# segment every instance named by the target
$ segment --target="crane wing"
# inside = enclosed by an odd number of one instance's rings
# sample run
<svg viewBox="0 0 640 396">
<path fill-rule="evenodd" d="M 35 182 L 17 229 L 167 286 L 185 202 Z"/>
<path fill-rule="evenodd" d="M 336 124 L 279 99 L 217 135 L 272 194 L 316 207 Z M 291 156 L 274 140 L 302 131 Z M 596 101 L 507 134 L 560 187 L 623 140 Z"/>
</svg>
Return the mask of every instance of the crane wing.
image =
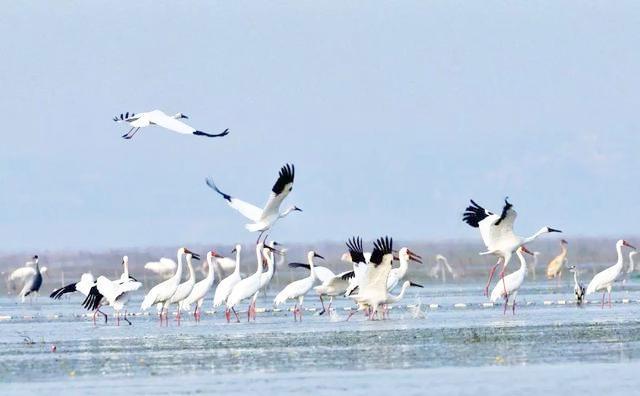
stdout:
<svg viewBox="0 0 640 396">
<path fill-rule="evenodd" d="M 295 172 L 295 168 L 293 164 L 287 164 L 282 167 L 279 173 L 279 177 L 272 188 L 272 191 L 266 204 L 261 214 L 261 220 L 268 216 L 279 213 L 279 208 L 281 204 L 291 191 L 293 186 Z"/>
<path fill-rule="evenodd" d="M 229 206 L 241 213 L 244 216 L 255 223 L 259 221 L 262 216 L 263 211 L 259 208 L 254 205 L 241 200 L 237 198 L 231 196 L 221 191 L 216 185 L 212 178 L 206 178 L 206 184 L 211 188 L 218 193 L 228 202 Z"/>
<path fill-rule="evenodd" d="M 169 116 L 162 112 L 163 111 L 155 110 L 148 113 L 148 119 L 151 124 L 154 124 L 175 132 L 183 134 L 192 134 L 197 130 L 190 126 L 179 120 Z"/>
<path fill-rule="evenodd" d="M 36 273 L 35 269 L 33 267 L 29 267 L 25 266 L 26 267 L 21 267 L 15 270 L 9 275 L 8 280 L 9 281 L 11 282 L 16 281 L 24 281 L 29 278 L 35 275 Z"/>
</svg>

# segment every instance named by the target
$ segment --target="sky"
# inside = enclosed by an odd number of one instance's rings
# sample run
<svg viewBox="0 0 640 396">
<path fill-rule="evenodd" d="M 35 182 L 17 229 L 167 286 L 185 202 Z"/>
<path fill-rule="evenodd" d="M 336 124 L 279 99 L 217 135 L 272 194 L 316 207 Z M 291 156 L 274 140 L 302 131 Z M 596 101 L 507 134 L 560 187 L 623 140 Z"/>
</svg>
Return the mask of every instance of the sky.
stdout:
<svg viewBox="0 0 640 396">
<path fill-rule="evenodd" d="M 251 242 L 257 237 L 244 229 L 245 220 L 203 183 L 210 175 L 224 191 L 262 207 L 283 163 L 296 164 L 295 188 L 285 202 L 303 208 L 277 224 L 271 236 L 290 242 L 341 241 L 356 233 L 369 239 L 386 234 L 406 240 L 478 239 L 478 234 L 460 220 L 470 198 L 497 212 L 508 195 L 519 214 L 515 231 L 527 236 L 546 224 L 564 230 L 566 237 L 638 235 L 640 88 L 640 3 L 632 1 L 530 2 L 404 1 L 400 2 L 322 1 L 235 2 L 104 1 L 53 1 L 45 2 L 6 2 L 0 14 L 0 108 L 4 114 L 0 137 L 0 251 L 35 249 L 101 249 L 185 244 Z M 213 134 L 229 127 L 231 134 L 220 140 L 178 135 L 156 128 L 143 129 L 130 141 L 119 138 L 128 128 L 111 120 L 118 113 L 158 110 L 188 114 L 190 125 Z"/>
</svg>

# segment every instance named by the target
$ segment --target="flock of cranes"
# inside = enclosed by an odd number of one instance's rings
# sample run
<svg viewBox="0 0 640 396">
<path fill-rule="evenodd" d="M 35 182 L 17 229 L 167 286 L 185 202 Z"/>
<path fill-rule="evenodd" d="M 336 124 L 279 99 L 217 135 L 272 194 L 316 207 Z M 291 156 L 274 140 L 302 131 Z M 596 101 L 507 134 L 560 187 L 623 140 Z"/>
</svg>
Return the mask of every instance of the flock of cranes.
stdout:
<svg viewBox="0 0 640 396">
<path fill-rule="evenodd" d="M 214 250 L 208 251 L 203 269 L 204 278 L 198 281 L 193 261 L 202 259 L 197 253 L 183 247 L 177 251 L 177 262 L 164 258 L 157 262 L 147 263 L 146 268 L 165 275 L 166 279 L 151 288 L 146 294 L 140 307 L 144 311 L 156 306 L 161 326 L 168 323 L 168 314 L 171 306 L 175 306 L 179 324 L 182 312 L 193 312 L 195 321 L 200 321 L 203 304 L 214 288 L 216 274 L 215 266 L 223 262 L 225 269 L 232 269 L 229 275 L 220 280 L 213 294 L 213 308 L 224 307 L 226 320 L 230 322 L 232 312 L 240 322 L 236 307 L 247 301 L 247 321 L 256 320 L 256 301 L 259 294 L 270 284 L 276 269 L 276 255 L 283 261 L 286 249 L 264 236 L 280 220 L 301 209 L 293 204 L 283 211 L 279 208 L 292 190 L 295 177 L 294 164 L 285 164 L 280 170 L 265 205 L 261 208 L 222 191 L 211 178 L 206 178 L 206 184 L 224 199 L 228 205 L 250 221 L 245 227 L 248 231 L 258 233 L 255 248 L 257 271 L 243 278 L 240 273 L 241 245 L 234 247 L 235 260 L 224 257 Z M 357 311 L 365 311 L 369 319 L 385 318 L 388 306 L 402 299 L 408 287 L 423 287 L 406 278 L 410 262 L 422 263 L 422 257 L 404 246 L 396 251 L 391 237 L 386 236 L 375 239 L 371 252 L 365 252 L 361 237 L 352 237 L 346 243 L 348 251 L 340 259 L 352 265 L 352 269 L 337 274 L 315 262 L 325 258 L 313 250 L 307 252 L 307 263 L 289 262 L 290 268 L 301 268 L 308 272 L 307 276 L 289 283 L 274 297 L 273 304 L 277 306 L 293 300 L 293 320 L 302 320 L 304 297 L 312 291 L 318 296 L 322 305 L 321 315 L 331 310 L 333 299 L 340 297 L 348 299 L 358 306 Z M 523 237 L 516 235 L 513 229 L 517 214 L 510 202 L 506 198 L 500 214 L 490 212 L 472 200 L 463 213 L 462 220 L 471 227 L 479 229 L 486 250 L 479 255 L 493 255 L 498 260 L 491 270 L 483 293 L 494 303 L 504 299 L 504 313 L 510 301 L 515 315 L 517 294 L 529 270 L 525 254 L 534 256 L 534 266 L 537 261 L 537 255 L 529 251 L 526 245 L 549 233 L 561 233 L 558 229 L 544 226 L 531 236 Z M 118 325 L 121 318 L 131 324 L 127 316 L 127 308 L 131 295 L 141 288 L 142 284 L 129 273 L 128 257 L 124 256 L 122 262 L 123 274 L 113 281 L 102 275 L 95 279 L 91 273 L 84 273 L 79 281 L 53 291 L 49 297 L 57 299 L 68 293 L 78 292 L 85 296 L 83 307 L 93 312 L 94 324 L 98 314 L 108 317 L 101 309 L 107 305 L 113 309 Z M 156 125 L 177 133 L 208 137 L 222 137 L 229 133 L 228 128 L 218 134 L 211 134 L 196 129 L 181 121 L 189 117 L 180 113 L 170 116 L 159 110 L 142 113 L 124 113 L 114 117 L 114 121 L 128 123 L 132 128 L 122 137 L 129 140 L 143 127 Z M 586 288 L 578 280 L 576 267 L 568 268 L 574 275 L 574 290 L 578 303 L 582 302 L 585 295 L 603 291 L 602 307 L 608 292 L 611 306 L 611 288 L 624 272 L 622 248 L 634 249 L 630 256 L 632 267 L 635 248 L 623 239 L 616 243 L 618 258 L 616 264 L 595 275 Z M 21 269 L 20 276 L 24 276 L 24 285 L 19 295 L 23 298 L 38 292 L 42 284 L 43 269 L 38 265 L 38 256 L 33 256 L 33 262 Z M 549 263 L 546 274 L 549 279 L 560 279 L 567 262 L 567 242 L 562 239 L 560 254 Z M 438 254 L 432 276 L 457 276 L 445 257 Z M 509 275 L 505 273 L 514 255 L 519 259 L 520 267 Z M 489 294 L 489 289 L 496 270 L 501 265 L 499 279 Z M 398 285 L 402 285 L 399 294 L 391 294 Z M 186 263 L 188 276 L 183 280 L 183 269 Z M 329 298 L 329 306 L 325 307 L 324 298 Z"/>
</svg>

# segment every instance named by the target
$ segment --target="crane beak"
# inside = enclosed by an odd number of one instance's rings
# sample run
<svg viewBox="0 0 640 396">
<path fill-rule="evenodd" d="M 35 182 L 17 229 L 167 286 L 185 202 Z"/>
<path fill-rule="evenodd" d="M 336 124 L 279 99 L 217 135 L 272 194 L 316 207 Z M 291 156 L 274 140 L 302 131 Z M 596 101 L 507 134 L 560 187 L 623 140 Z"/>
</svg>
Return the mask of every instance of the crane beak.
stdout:
<svg viewBox="0 0 640 396">
<path fill-rule="evenodd" d="M 635 250 L 637 249 L 632 245 L 627 242 L 628 241 L 623 241 L 623 245 Z"/>
<path fill-rule="evenodd" d="M 324 260 L 326 259 L 322 256 L 316 253 L 314 253 L 314 257 L 319 258 Z"/>
<path fill-rule="evenodd" d="M 231 252 L 231 254 L 233 254 L 237 252 L 237 248 L 236 250 L 235 246 Z"/>
<path fill-rule="evenodd" d="M 548 227 L 548 231 L 551 233 L 553 232 L 562 233 L 562 231 L 557 229 L 549 228 Z"/>
<path fill-rule="evenodd" d="M 220 255 L 214 250 L 212 250 L 211 253 L 213 257 L 219 258 L 223 258 L 224 257 Z"/>
<path fill-rule="evenodd" d="M 294 206 L 294 211 L 298 211 L 302 212 L 303 210 L 296 206 L 295 208 Z"/>
<path fill-rule="evenodd" d="M 526 248 L 525 246 L 521 246 L 521 249 L 523 252 L 533 256 L 533 253 Z"/>
<path fill-rule="evenodd" d="M 420 285 L 421 284 L 415 283 L 410 281 L 410 286 L 415 287 L 424 288 L 424 286 Z"/>
<path fill-rule="evenodd" d="M 409 259 L 411 261 L 413 261 L 418 263 L 423 264 L 422 257 L 419 255 L 409 250 L 408 249 Z"/>
<path fill-rule="evenodd" d="M 279 255 L 283 255 L 283 252 L 279 250 L 269 246 L 265 245 L 265 249 L 266 248 L 272 252 Z"/>
</svg>

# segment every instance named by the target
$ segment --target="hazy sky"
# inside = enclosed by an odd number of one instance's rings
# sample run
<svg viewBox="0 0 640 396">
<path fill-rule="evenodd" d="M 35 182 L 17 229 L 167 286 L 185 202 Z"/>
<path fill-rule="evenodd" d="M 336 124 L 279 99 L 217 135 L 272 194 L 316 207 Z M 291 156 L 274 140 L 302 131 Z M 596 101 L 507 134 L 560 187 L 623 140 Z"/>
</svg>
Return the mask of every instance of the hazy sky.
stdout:
<svg viewBox="0 0 640 396">
<path fill-rule="evenodd" d="M 212 176 L 223 190 L 262 206 L 282 164 L 290 161 L 296 165 L 296 184 L 286 203 L 304 208 L 278 224 L 272 235 L 286 241 L 343 240 L 356 232 L 370 239 L 383 233 L 404 239 L 478 238 L 459 218 L 470 197 L 497 211 L 508 194 L 519 213 L 517 232 L 528 235 L 546 224 L 565 230 L 566 236 L 639 234 L 638 137 L 640 122 L 640 7 L 639 1 L 431 2 L 294 1 L 288 2 L 119 2 L 4 2 L 0 14 L 0 107 L 3 113 L 0 150 L 0 250 L 116 247 L 252 241 L 257 237 L 244 230 L 245 220 L 203 184 L 206 176 Z M 153 128 L 142 130 L 131 142 L 119 138 L 128 128 L 111 121 L 115 113 L 157 110 L 184 112 L 196 128 L 216 133 L 228 127 L 232 133 L 222 140 L 183 136 Z"/>
</svg>

